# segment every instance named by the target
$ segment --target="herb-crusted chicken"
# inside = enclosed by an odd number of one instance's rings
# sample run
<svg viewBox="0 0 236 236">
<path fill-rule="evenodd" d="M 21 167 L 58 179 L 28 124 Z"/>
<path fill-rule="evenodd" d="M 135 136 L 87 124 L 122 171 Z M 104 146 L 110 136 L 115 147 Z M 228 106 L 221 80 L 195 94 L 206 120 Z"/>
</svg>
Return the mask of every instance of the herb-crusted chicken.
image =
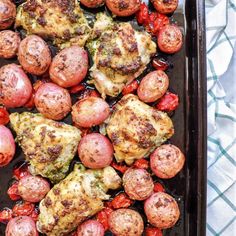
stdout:
<svg viewBox="0 0 236 236">
<path fill-rule="evenodd" d="M 23 151 L 25 155 L 26 160 L 30 162 L 31 166 L 31 170 L 32 174 L 38 174 L 44 177 L 48 178 L 54 183 L 59 181 L 65 177 L 67 173 L 71 161 L 75 155 L 77 150 L 78 144 L 81 138 L 81 134 L 80 130 L 74 127 L 69 125 L 44 118 L 41 114 L 37 114 L 26 112 L 21 114 L 17 113 L 11 113 L 10 118 L 11 125 L 15 131 L 17 135 L 17 140 Z"/>
<path fill-rule="evenodd" d="M 125 161 L 128 165 L 132 164 L 134 160 L 139 159 L 148 155 L 158 146 L 160 145 L 172 136 L 174 132 L 173 124 L 171 120 L 166 113 L 157 110 L 140 101 L 137 96 L 130 94 L 125 96 L 119 101 L 115 107 L 115 110 L 109 121 L 107 128 L 107 133 L 111 140 L 112 140 L 115 152 L 115 157 L 118 162 Z"/>
<path fill-rule="evenodd" d="M 151 36 L 147 33 L 134 30 L 130 23 L 114 23 L 111 18 L 102 13 L 97 15 L 97 21 L 95 22 L 92 35 L 94 39 L 89 41 L 87 45 L 93 57 L 94 64 L 90 71 L 90 75 L 92 79 L 91 83 L 93 83 L 102 95 L 104 97 L 107 95 L 114 97 L 118 95 L 121 92 L 125 85 L 129 83 L 140 75 L 144 70 L 150 61 L 150 57 L 156 52 L 156 44 L 151 40 Z"/>
<path fill-rule="evenodd" d="M 16 23 L 16 27 L 22 26 L 26 30 L 28 34 L 36 34 L 42 37 L 52 39 L 56 45 L 62 48 L 73 45 L 83 46 L 88 38 L 90 33 L 90 28 L 86 19 L 81 9 L 77 0 L 50 0 L 52 1 L 44 0 L 27 0 L 26 2 L 19 6 L 17 10 Z"/>
<path fill-rule="evenodd" d="M 105 193 L 110 189 L 118 189 L 121 185 L 121 180 L 113 168 L 109 166 L 103 169 L 95 170 L 86 170 L 82 164 L 76 164 L 73 171 L 63 180 L 52 188 L 46 196 L 41 202 L 39 207 L 40 211 L 37 227 L 39 231 L 49 236 L 63 236 L 74 230 L 79 224 L 87 218 L 92 216 L 103 209 L 103 200 L 107 200 L 111 197 Z"/>
</svg>

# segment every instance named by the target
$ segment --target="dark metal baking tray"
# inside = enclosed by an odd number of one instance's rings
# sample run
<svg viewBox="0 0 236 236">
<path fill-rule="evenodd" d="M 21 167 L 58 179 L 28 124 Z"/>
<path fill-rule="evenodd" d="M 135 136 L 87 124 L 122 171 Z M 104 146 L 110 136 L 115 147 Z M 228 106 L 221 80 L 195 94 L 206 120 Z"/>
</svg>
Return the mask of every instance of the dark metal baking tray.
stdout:
<svg viewBox="0 0 236 236">
<path fill-rule="evenodd" d="M 178 146 L 186 154 L 186 163 L 184 168 L 179 175 L 170 180 L 161 181 L 164 185 L 167 191 L 177 199 L 181 211 L 181 215 L 180 219 L 174 228 L 164 231 L 165 236 L 205 236 L 206 218 L 206 132 L 207 128 L 206 119 L 206 89 L 205 32 L 204 0 L 186 0 L 185 4 L 181 1 L 180 6 L 173 16 L 173 18 L 184 31 L 185 39 L 184 46 L 180 52 L 172 56 L 161 55 L 169 60 L 173 66 L 167 72 L 170 79 L 170 90 L 178 94 L 181 102 L 179 108 L 172 117 L 175 128 L 175 134 L 170 142 Z M 0 209 L 7 207 L 11 207 L 15 204 L 8 197 L 6 193 L 11 180 L 13 167 L 21 160 L 23 160 L 23 153 L 18 146 L 14 160 L 6 167 L 0 169 Z M 5 227 L 2 223 L 0 226 L 0 236 L 5 235 Z M 8 60 L 0 60 L 0 66 L 13 62 Z M 65 120 L 70 123 L 70 116 Z M 137 204 L 139 210 L 143 207 Z M 23 111 L 22 107 L 16 111 Z"/>
</svg>

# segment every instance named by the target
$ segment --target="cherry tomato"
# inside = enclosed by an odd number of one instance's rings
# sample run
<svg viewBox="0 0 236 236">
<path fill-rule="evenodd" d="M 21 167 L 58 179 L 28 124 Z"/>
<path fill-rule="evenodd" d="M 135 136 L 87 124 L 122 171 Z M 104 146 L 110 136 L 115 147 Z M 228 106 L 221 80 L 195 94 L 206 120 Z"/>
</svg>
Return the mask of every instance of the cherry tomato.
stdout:
<svg viewBox="0 0 236 236">
<path fill-rule="evenodd" d="M 11 209 L 7 208 L 6 208 L 1 211 L 0 212 L 0 222 L 5 224 L 8 223 L 8 220 L 9 222 L 12 218 L 13 213 Z"/>
<path fill-rule="evenodd" d="M 157 17 L 156 18 L 153 22 L 153 29 L 152 33 L 155 34 L 159 32 L 164 26 L 170 24 L 169 18 L 165 15 L 160 13 L 157 13 Z"/>
<path fill-rule="evenodd" d="M 108 223 L 108 219 L 110 215 L 113 211 L 111 208 L 107 207 L 105 207 L 102 211 L 98 212 L 96 216 L 97 221 L 101 223 L 103 226 L 106 232 L 107 229 L 108 230 L 109 227 Z"/>
<path fill-rule="evenodd" d="M 25 163 L 21 164 L 21 165 L 14 168 L 13 173 L 14 179 L 15 177 L 18 181 L 19 180 L 25 176 L 30 175 L 30 173 L 28 169 L 28 164 L 26 163 Z"/>
<path fill-rule="evenodd" d="M 161 70 L 164 71 L 168 69 L 169 67 L 169 63 L 162 58 L 154 58 L 152 62 L 152 66 L 157 70 Z"/>
<path fill-rule="evenodd" d="M 14 217 L 21 216 L 31 216 L 31 215 L 33 212 L 35 208 L 35 205 L 31 203 L 27 202 L 20 202 L 16 204 L 13 208 L 13 215 Z"/>
<path fill-rule="evenodd" d="M 113 161 L 111 164 L 112 167 L 117 170 L 121 172 L 122 173 L 124 173 L 129 167 L 124 164 L 119 164 Z"/>
<path fill-rule="evenodd" d="M 140 9 L 136 14 L 136 18 L 138 23 L 141 24 L 147 24 L 148 22 L 149 16 L 148 7 L 145 3 L 141 3 L 140 8 Z"/>
<path fill-rule="evenodd" d="M 138 159 L 140 160 L 136 160 L 133 165 L 133 166 L 137 168 L 148 169 L 149 167 L 149 162 L 145 159 Z"/>
<path fill-rule="evenodd" d="M 134 93 L 137 89 L 139 85 L 137 81 L 135 79 L 134 81 L 127 85 L 123 88 L 122 93 L 124 95 L 132 93 Z"/>
<path fill-rule="evenodd" d="M 79 92 L 85 90 L 85 86 L 81 84 L 77 85 L 71 88 L 70 91 L 71 94 L 74 94 Z"/>
<path fill-rule="evenodd" d="M 177 108 L 179 104 L 179 100 L 178 95 L 168 92 L 158 101 L 158 102 L 156 106 L 157 109 L 161 111 L 165 111 L 168 112 L 176 110 L 176 108 Z"/>
<path fill-rule="evenodd" d="M 147 227 L 145 231 L 145 235 L 148 236 L 162 236 L 163 235 L 161 230 L 157 228 L 151 227 Z"/>
<path fill-rule="evenodd" d="M 12 185 L 8 190 L 7 193 L 11 200 L 15 201 L 21 199 L 21 198 L 18 192 L 18 182 L 16 182 L 13 184 Z"/>
<path fill-rule="evenodd" d="M 159 183 L 157 182 L 158 183 L 154 183 L 154 192 L 165 192 L 165 190 L 163 186 Z"/>
<path fill-rule="evenodd" d="M 38 221 L 39 211 L 39 210 L 36 206 L 30 215 L 30 216 L 36 223 Z"/>
<path fill-rule="evenodd" d="M 0 125 L 7 125 L 5 124 L 9 123 L 9 114 L 5 107 L 0 107 Z"/>
<path fill-rule="evenodd" d="M 117 195 L 111 202 L 112 205 L 114 209 L 124 208 L 128 208 L 131 204 L 132 206 L 133 201 L 124 193 L 121 193 Z"/>
</svg>

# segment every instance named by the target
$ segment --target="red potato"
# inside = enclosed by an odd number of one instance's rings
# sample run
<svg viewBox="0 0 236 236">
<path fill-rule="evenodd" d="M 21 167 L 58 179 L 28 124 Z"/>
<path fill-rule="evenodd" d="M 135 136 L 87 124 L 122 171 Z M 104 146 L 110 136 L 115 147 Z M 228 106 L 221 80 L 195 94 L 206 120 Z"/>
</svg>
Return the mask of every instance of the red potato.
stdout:
<svg viewBox="0 0 236 236">
<path fill-rule="evenodd" d="M 105 232 L 104 228 L 102 224 L 95 220 L 87 220 L 79 226 L 77 230 L 77 235 L 75 236 L 104 236 Z"/>
<path fill-rule="evenodd" d="M 184 165 L 185 160 L 185 156 L 184 155 L 180 150 L 180 149 L 173 145 L 169 144 L 166 144 L 159 147 L 154 151 L 150 157 L 150 165 L 153 172 L 157 177 L 164 179 L 168 179 L 172 178 L 178 174 L 182 169 Z"/>
<path fill-rule="evenodd" d="M 184 165 L 185 161 L 185 157 L 178 147 L 175 146 L 170 144 L 166 144 L 159 147 L 151 154 L 150 159 L 150 165 L 152 170 L 157 177 L 165 179 L 169 179 L 174 177 L 175 176 L 180 172 Z"/>
<path fill-rule="evenodd" d="M 181 32 L 178 26 L 174 25 L 165 25 L 160 31 L 157 38 L 158 46 L 160 50 L 166 53 L 171 54 L 178 52 L 181 48 L 183 43 L 183 37 Z"/>
<path fill-rule="evenodd" d="M 0 32 L 0 57 L 8 59 L 8 58 L 12 58 L 15 57 L 18 51 L 19 46 L 21 41 L 19 34 L 10 30 L 5 30 Z"/>
<path fill-rule="evenodd" d="M 144 228 L 144 224 L 141 215 L 137 212 L 133 210 L 129 209 L 119 209 L 117 210 L 112 212 L 109 218 L 109 228 L 111 232 L 115 235 L 120 236 L 141 236 L 143 232 Z"/>
<path fill-rule="evenodd" d="M 87 73 L 88 69 L 88 55 L 86 51 L 82 48 L 78 46 L 72 46 L 64 49 L 55 56 L 50 67 L 50 72 L 49 70 L 51 80 L 60 86 L 66 88 L 74 86 L 79 84 L 85 77 Z"/>
<path fill-rule="evenodd" d="M 37 109 L 37 110 L 47 118 L 55 120 L 60 120 L 64 118 L 71 110 L 72 105 L 71 98 L 69 92 L 65 89 L 55 84 L 51 83 L 43 83 L 38 89 L 35 94 L 34 102 Z"/>
<path fill-rule="evenodd" d="M 36 229 L 36 227 L 35 223 L 31 217 L 25 216 L 19 216 L 12 219 L 11 219 L 7 225 L 5 236 L 37 236 L 39 235 Z"/>
<path fill-rule="evenodd" d="M 125 192 L 126 192 L 131 199 L 135 200 L 139 200 L 141 201 L 146 199 L 153 193 L 154 185 L 153 181 L 149 173 L 144 169 L 129 168 L 124 174 L 123 177 L 123 184 Z"/>
<path fill-rule="evenodd" d="M 130 16 L 137 12 L 139 10 L 140 6 L 140 0 L 106 0 L 106 4 L 109 9 L 114 15 L 119 16 Z"/>
<path fill-rule="evenodd" d="M 147 103 L 156 101 L 157 100 L 165 94 L 169 86 L 169 79 L 165 72 L 160 70 L 155 71 L 151 72 L 144 77 L 139 85 L 137 93 L 139 97 L 143 102 L 147 102 Z"/>
<path fill-rule="evenodd" d="M 83 137 L 80 142 L 78 148 L 78 154 L 82 163 L 87 167 L 92 169 L 96 169 L 103 168 L 110 165 L 112 161 L 114 151 L 111 143 L 108 138 L 107 139 L 104 135 L 97 133 L 92 133 Z"/>
<path fill-rule="evenodd" d="M 29 79 L 25 73 L 18 65 L 14 64 L 9 64 L 0 68 L 0 102 L 8 108 L 14 108 L 23 106 L 30 98 L 32 94 L 32 87 L 31 83 Z"/>
<path fill-rule="evenodd" d="M 48 69 L 51 63 L 51 54 L 50 50 L 48 46 L 44 40 L 38 36 L 34 35 L 30 35 L 21 41 L 18 52 L 18 59 L 24 70 L 32 74 L 37 75 L 41 75 L 45 73 Z"/>
<path fill-rule="evenodd" d="M 15 153 L 15 148 L 16 150 L 14 138 L 10 130 L 6 127 L 2 125 L 0 125 L 0 167 L 6 166 L 6 165 L 10 163 L 11 159 L 12 160 Z"/>
<path fill-rule="evenodd" d="M 1 0 L 0 3 L 0 30 L 6 29 L 10 27 L 13 23 L 15 19 L 16 15 L 16 8 L 15 4 L 13 4 L 11 0 Z"/>
<path fill-rule="evenodd" d="M 178 205 L 174 198 L 168 194 L 163 192 L 158 192 L 151 195 L 151 197 L 146 200 L 144 204 L 144 210 L 148 220 L 152 225 L 160 229 L 165 229 L 173 227 L 179 219 L 180 213 Z"/>
<path fill-rule="evenodd" d="M 160 13 L 164 14 L 168 14 L 172 13 L 177 9 L 178 5 L 178 0 L 151 0 L 151 1 L 153 4 L 155 9 Z"/>
<path fill-rule="evenodd" d="M 72 108 L 72 118 L 74 123 L 80 127 L 89 128 L 93 126 L 98 125 L 102 123 L 108 118 L 110 114 L 110 110 L 109 106 L 102 98 L 96 97 L 87 97 L 83 99 L 74 104 Z"/>
<path fill-rule="evenodd" d="M 80 0 L 81 4 L 82 4 L 89 8 L 96 8 L 101 6 L 104 5 L 105 1 L 106 0 Z"/>
<path fill-rule="evenodd" d="M 40 202 L 50 190 L 50 186 L 48 182 L 45 179 L 41 178 L 41 177 L 28 175 L 20 179 L 19 183 L 18 184 L 18 194 L 26 201 L 34 203 Z"/>
</svg>

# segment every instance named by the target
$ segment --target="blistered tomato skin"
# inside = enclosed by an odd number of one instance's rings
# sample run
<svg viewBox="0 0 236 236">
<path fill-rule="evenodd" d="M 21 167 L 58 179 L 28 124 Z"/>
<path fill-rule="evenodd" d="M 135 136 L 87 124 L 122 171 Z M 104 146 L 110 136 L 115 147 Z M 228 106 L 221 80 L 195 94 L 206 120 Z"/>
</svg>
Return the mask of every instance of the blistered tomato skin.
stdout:
<svg viewBox="0 0 236 236">
<path fill-rule="evenodd" d="M 150 165 L 152 170 L 157 177 L 164 179 L 168 179 L 172 178 L 178 174 L 180 172 L 184 165 L 185 161 L 185 157 L 178 147 L 175 146 L 170 144 L 165 144 L 167 145 L 162 145 L 155 150 L 150 157 Z"/>
<path fill-rule="evenodd" d="M 72 105 L 71 98 L 69 92 L 65 89 L 55 84 L 51 83 L 45 83 L 40 86 L 37 91 L 35 95 L 34 102 L 37 109 L 37 110 L 47 118 L 55 120 L 60 120 L 64 118 L 71 110 Z"/>
<path fill-rule="evenodd" d="M 101 6 L 104 5 L 105 1 L 106 0 L 80 0 L 81 4 L 82 4 L 89 8 L 96 8 Z"/>
<path fill-rule="evenodd" d="M 172 13 L 177 9 L 178 5 L 178 0 L 151 0 L 151 1 L 153 4 L 156 10 L 160 13 L 164 14 L 168 14 Z"/>
<path fill-rule="evenodd" d="M 130 16 L 137 12 L 139 10 L 140 6 L 140 0 L 106 0 L 106 4 L 109 9 L 114 15 L 119 16 Z"/>
<path fill-rule="evenodd" d="M 179 219 L 180 213 L 178 205 L 174 198 L 168 194 L 163 192 L 157 192 L 152 195 L 145 201 L 144 206 L 144 210 L 146 215 L 149 222 L 150 223 L 154 226 L 161 229 L 165 229 L 173 227 Z"/>
<path fill-rule="evenodd" d="M 77 46 L 72 46 L 68 48 L 66 48 L 61 51 L 54 57 L 49 71 L 51 80 L 60 86 L 66 88 L 74 86 L 79 84 L 85 77 L 87 73 L 88 69 L 88 55 L 86 51 L 82 48 Z"/>
<path fill-rule="evenodd" d="M 160 50 L 168 54 L 172 54 L 178 52 L 181 48 L 183 44 L 183 37 L 181 32 L 178 26 L 174 25 L 165 25 L 160 31 L 157 38 L 158 46 Z"/>
<path fill-rule="evenodd" d="M 16 8 L 15 4 L 13 4 L 11 0 L 1 0 L 0 3 L 0 30 L 6 29 L 10 27 L 13 23 L 15 19 L 16 15 Z"/>
<path fill-rule="evenodd" d="M 85 128 L 89 128 L 93 126 L 98 125 L 102 123 L 108 118 L 110 114 L 110 110 L 109 106 L 102 98 L 94 97 L 88 97 L 79 101 L 75 104 L 73 105 L 72 110 L 72 116 L 73 122 L 77 124 L 77 125 Z"/>
<path fill-rule="evenodd" d="M 112 161 L 113 155 L 114 150 L 112 145 L 108 138 L 107 139 L 104 135 L 97 133 L 92 133 L 83 137 L 80 142 L 78 148 L 78 154 L 82 163 L 87 167 L 93 169 L 98 169 L 103 168 L 110 165 Z"/>
<path fill-rule="evenodd" d="M 10 220 L 7 226 L 6 231 L 6 236 L 38 236 L 38 232 L 37 232 L 35 223 L 31 217 L 25 216 L 18 216 L 20 217 L 16 217 Z"/>
<path fill-rule="evenodd" d="M 157 100 L 165 94 L 169 86 L 169 79 L 165 72 L 161 71 L 162 70 L 159 70 L 151 72 L 144 77 L 141 82 L 138 89 L 138 95 L 140 99 L 141 100 L 148 103 L 153 102 Z"/>
<path fill-rule="evenodd" d="M 5 165 L 9 164 L 15 154 L 15 150 L 16 148 L 14 138 L 10 130 L 6 127 L 2 125 L 0 125 L 0 167 L 7 166 Z"/>
<path fill-rule="evenodd" d="M 141 201 L 146 199 L 152 194 L 154 186 L 153 181 L 149 173 L 145 170 L 144 169 L 130 168 L 124 173 L 123 178 L 123 184 L 125 192 L 126 192 L 131 199 L 135 200 L 139 200 Z"/>
<path fill-rule="evenodd" d="M 18 194 L 26 201 L 34 203 L 41 201 L 50 190 L 50 186 L 48 182 L 45 179 L 41 178 L 41 177 L 28 175 L 20 179 L 18 186 Z"/>
<path fill-rule="evenodd" d="M 78 227 L 77 232 L 77 236 L 104 236 L 105 231 L 104 230 L 104 226 L 103 228 L 102 224 L 95 220 L 87 220 Z"/>
<path fill-rule="evenodd" d="M 5 30 L 0 32 L 0 57 L 8 59 L 11 58 L 15 57 L 19 47 L 21 39 L 20 38 L 19 34 L 10 30 Z"/>
<path fill-rule="evenodd" d="M 7 125 L 5 124 L 9 123 L 9 114 L 5 107 L 0 107 L 0 125 Z"/>
<path fill-rule="evenodd" d="M 14 64 L 9 64 L 0 68 L 0 103 L 4 105 L 8 108 L 14 108 L 23 106 L 29 99 L 31 97 L 32 93 L 32 87 L 31 83 L 29 79 L 25 73 L 18 65 Z"/>
<path fill-rule="evenodd" d="M 18 52 L 18 59 L 24 70 L 32 74 L 37 75 L 41 75 L 47 71 L 51 63 L 51 54 L 50 50 L 48 46 L 44 40 L 38 36 L 34 35 L 30 35 L 21 41 Z"/>
<path fill-rule="evenodd" d="M 144 224 L 141 215 L 137 212 L 133 210 L 129 209 L 119 209 L 113 212 L 112 212 L 109 218 L 109 228 L 111 232 L 115 235 L 124 236 L 141 236 L 143 232 L 144 228 Z"/>
</svg>

